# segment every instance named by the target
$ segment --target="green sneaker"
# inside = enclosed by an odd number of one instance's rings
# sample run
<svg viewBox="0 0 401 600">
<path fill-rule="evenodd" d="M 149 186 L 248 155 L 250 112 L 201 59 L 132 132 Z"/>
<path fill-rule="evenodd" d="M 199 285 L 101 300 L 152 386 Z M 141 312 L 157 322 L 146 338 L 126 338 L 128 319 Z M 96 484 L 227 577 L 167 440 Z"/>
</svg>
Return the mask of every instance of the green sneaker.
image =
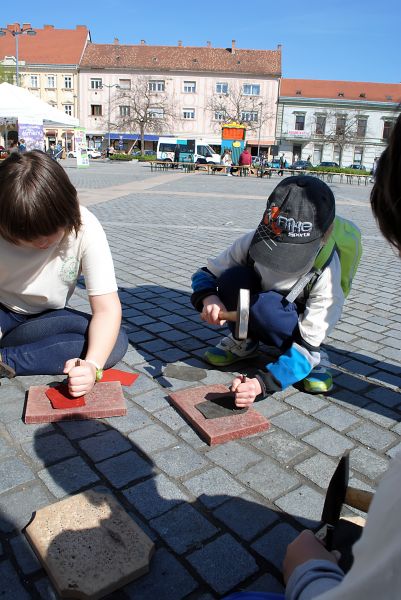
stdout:
<svg viewBox="0 0 401 600">
<path fill-rule="evenodd" d="M 308 377 L 305 378 L 302 383 L 305 391 L 313 394 L 330 392 L 333 387 L 333 383 L 332 376 L 329 370 L 323 366 L 318 366 L 312 370 Z"/>
<path fill-rule="evenodd" d="M 256 356 L 258 353 L 259 342 L 251 340 L 250 338 L 243 340 L 236 340 L 230 333 L 230 335 L 222 339 L 216 347 L 208 349 L 204 355 L 204 360 L 215 366 L 220 367 L 227 366 L 250 357 Z"/>
</svg>

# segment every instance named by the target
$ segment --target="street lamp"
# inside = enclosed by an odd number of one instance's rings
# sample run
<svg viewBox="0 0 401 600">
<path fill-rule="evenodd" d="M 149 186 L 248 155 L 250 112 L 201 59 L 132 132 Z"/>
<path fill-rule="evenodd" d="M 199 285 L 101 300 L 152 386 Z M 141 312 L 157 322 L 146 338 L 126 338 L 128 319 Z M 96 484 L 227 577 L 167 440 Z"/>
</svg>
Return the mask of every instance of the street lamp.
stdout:
<svg viewBox="0 0 401 600">
<path fill-rule="evenodd" d="M 259 103 L 260 111 L 260 120 L 259 125 L 258 142 L 257 155 L 259 158 L 260 160 L 260 144 L 261 136 L 262 118 L 262 113 L 263 103 L 261 102 Z"/>
<path fill-rule="evenodd" d="M 102 84 L 101 88 L 108 88 L 108 148 L 110 148 L 110 122 L 111 102 L 111 88 L 115 88 L 119 89 L 121 85 L 117 84 L 109 84 L 111 85 L 106 84 Z"/>
<path fill-rule="evenodd" d="M 0 36 L 5 36 L 7 32 L 11 34 L 15 39 L 16 57 L 16 85 L 19 86 L 19 35 L 25 34 L 32 36 L 36 35 L 37 32 L 30 27 L 25 28 L 18 26 L 21 28 L 18 30 L 12 30 L 8 29 L 0 28 Z"/>
</svg>

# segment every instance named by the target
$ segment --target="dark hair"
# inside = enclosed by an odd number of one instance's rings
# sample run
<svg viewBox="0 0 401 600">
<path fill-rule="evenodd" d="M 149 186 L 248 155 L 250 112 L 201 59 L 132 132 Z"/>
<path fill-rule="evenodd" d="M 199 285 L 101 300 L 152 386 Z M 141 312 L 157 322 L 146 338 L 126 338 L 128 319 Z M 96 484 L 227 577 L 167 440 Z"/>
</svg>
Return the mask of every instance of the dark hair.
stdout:
<svg viewBox="0 0 401 600">
<path fill-rule="evenodd" d="M 372 210 L 384 237 L 401 252 L 401 114 L 393 127 L 388 146 L 379 159 L 374 177 L 375 181 L 370 198 Z"/>
<path fill-rule="evenodd" d="M 11 154 L 0 167 L 0 236 L 13 244 L 19 240 L 30 241 L 42 236 L 52 235 L 62 228 L 69 232 L 75 229 L 76 235 L 81 225 L 81 215 L 76 191 L 63 168 L 45 153 L 37 150 L 19 154 Z"/>
</svg>

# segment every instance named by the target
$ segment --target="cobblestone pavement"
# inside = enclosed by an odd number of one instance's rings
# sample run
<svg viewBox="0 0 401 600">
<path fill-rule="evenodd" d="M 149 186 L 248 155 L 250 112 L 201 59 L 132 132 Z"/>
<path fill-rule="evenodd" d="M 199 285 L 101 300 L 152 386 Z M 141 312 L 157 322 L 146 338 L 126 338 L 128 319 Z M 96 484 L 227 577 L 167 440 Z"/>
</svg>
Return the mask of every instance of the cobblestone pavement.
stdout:
<svg viewBox="0 0 401 600">
<path fill-rule="evenodd" d="M 84 204 L 90 205 L 106 229 L 114 257 L 124 315 L 131 345 L 121 367 L 142 373 L 133 387 L 124 389 L 129 411 L 125 417 L 47 425 L 25 425 L 21 419 L 27 390 L 31 384 L 48 383 L 50 377 L 22 377 L 1 383 L 0 394 L 0 596 L 14 599 L 58 597 L 26 541 L 22 531 L 36 509 L 79 491 L 97 487 L 109 489 L 157 544 L 150 573 L 110 597 L 148 600 L 213 599 L 235 590 L 281 591 L 280 566 L 287 543 L 304 527 L 318 527 L 326 487 L 342 453 L 350 449 L 352 484 L 374 491 L 392 456 L 401 446 L 400 340 L 401 318 L 399 287 L 400 263 L 378 232 L 369 209 L 369 186 L 334 184 L 338 214 L 351 218 L 363 229 L 364 255 L 342 318 L 325 345 L 331 359 L 340 369 L 334 371 L 336 385 L 329 396 L 311 396 L 293 387 L 256 404 L 255 408 L 271 420 L 269 432 L 210 448 L 168 403 L 167 393 L 184 387 L 231 381 L 232 373 L 210 369 L 200 358 L 207 347 L 226 333 L 203 324 L 189 303 L 191 272 L 259 222 L 267 195 L 280 178 L 270 180 L 175 172 L 151 173 L 148 165 L 93 162 L 87 170 L 78 170 L 70 159 L 63 163 Z M 190 367 L 185 379 L 171 378 L 165 370 L 170 363 Z M 72 304 L 85 310 L 88 306 L 84 289 L 78 289 Z"/>
</svg>

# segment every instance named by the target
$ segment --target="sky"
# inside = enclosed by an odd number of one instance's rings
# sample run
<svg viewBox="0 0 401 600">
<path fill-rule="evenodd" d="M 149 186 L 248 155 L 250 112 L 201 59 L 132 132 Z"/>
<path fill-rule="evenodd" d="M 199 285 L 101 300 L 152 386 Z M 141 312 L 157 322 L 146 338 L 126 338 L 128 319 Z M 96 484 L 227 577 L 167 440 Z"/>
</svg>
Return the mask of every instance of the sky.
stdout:
<svg viewBox="0 0 401 600">
<path fill-rule="evenodd" d="M 216 1 L 184 0 L 69 0 L 63 3 L 52 0 L 18 0 L 18 2 L 2 2 L 0 13 L 0 28 L 10 23 L 31 23 L 32 27 L 42 28 L 44 24 L 51 24 L 58 28 L 72 29 L 79 24 L 89 27 L 93 43 L 112 43 L 115 37 L 123 44 L 139 44 L 142 39 L 151 45 L 177 45 L 178 40 L 182 40 L 184 46 L 205 46 L 208 40 L 215 47 L 231 47 L 231 40 L 235 39 L 237 48 L 273 50 L 282 43 L 282 76 L 288 78 L 401 83 L 401 0 L 387 0 L 383 2 L 376 0 L 272 0 L 224 0 Z"/>
</svg>

